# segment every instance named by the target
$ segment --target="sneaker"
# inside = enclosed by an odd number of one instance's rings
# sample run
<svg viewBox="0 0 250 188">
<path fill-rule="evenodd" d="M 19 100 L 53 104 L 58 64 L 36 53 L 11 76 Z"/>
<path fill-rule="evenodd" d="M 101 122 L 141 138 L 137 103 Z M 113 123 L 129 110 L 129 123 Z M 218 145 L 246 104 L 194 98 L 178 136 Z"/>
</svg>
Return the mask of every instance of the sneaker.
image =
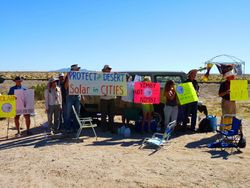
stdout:
<svg viewBox="0 0 250 188">
<path fill-rule="evenodd" d="M 16 139 L 17 138 L 20 138 L 22 136 L 20 135 L 22 134 L 19 133 L 15 134 Z"/>
</svg>

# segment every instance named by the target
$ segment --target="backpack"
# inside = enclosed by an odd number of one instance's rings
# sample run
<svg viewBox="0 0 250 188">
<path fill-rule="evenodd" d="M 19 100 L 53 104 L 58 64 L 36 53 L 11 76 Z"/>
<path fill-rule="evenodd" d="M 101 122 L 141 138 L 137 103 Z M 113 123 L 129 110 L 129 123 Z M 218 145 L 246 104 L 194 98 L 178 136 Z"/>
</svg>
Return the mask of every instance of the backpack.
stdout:
<svg viewBox="0 0 250 188">
<path fill-rule="evenodd" d="M 241 133 L 240 139 L 237 145 L 239 148 L 245 148 L 246 146 L 246 137 L 242 134 Z"/>
<path fill-rule="evenodd" d="M 205 118 L 202 119 L 199 123 L 199 132 L 204 132 L 202 133 L 207 132 L 205 133 L 209 132 L 212 132 L 213 131 L 211 125 L 210 124 L 210 120 L 209 119 L 205 117 Z"/>
</svg>

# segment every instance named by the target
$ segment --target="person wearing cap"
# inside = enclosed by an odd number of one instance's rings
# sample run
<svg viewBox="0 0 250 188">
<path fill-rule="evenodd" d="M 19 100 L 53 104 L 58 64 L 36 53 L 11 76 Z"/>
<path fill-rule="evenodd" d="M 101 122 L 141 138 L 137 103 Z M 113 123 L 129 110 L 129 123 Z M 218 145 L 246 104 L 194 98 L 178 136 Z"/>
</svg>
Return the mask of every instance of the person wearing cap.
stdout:
<svg viewBox="0 0 250 188">
<path fill-rule="evenodd" d="M 81 99 L 80 95 L 69 95 L 69 82 L 68 75 L 66 75 L 65 80 L 64 87 L 65 85 L 66 95 L 66 121 L 64 125 L 65 128 L 68 133 L 73 132 L 73 133 L 76 132 L 78 126 L 79 126 L 74 117 L 73 111 L 72 109 L 72 105 L 73 105 L 78 115 L 80 112 L 80 99 Z M 77 65 L 79 64 L 74 64 L 72 65 L 71 66 L 70 71 L 80 71 L 81 68 Z"/>
<path fill-rule="evenodd" d="M 185 130 L 187 128 L 187 124 L 189 120 L 189 116 L 191 115 L 191 128 L 190 126 L 191 131 L 195 131 L 197 115 L 198 106 L 198 102 L 196 101 L 194 102 L 193 102 L 183 105 L 183 126 Z M 189 71 L 187 75 L 188 79 L 184 82 L 192 82 L 194 88 L 198 96 L 199 90 L 199 86 L 197 81 L 196 80 L 197 70 L 195 69 L 193 69 Z"/>
<path fill-rule="evenodd" d="M 22 86 L 22 84 L 23 78 L 19 76 L 16 76 L 14 80 L 13 81 L 15 82 L 15 86 L 11 87 L 9 90 L 8 95 L 14 95 L 16 89 L 17 90 L 24 90 L 28 89 L 24 86 Z M 14 119 L 15 123 L 15 124 L 17 131 L 16 137 L 20 137 L 21 136 L 20 129 L 20 125 L 19 118 L 20 120 L 20 115 L 16 115 Z M 23 117 L 24 115 L 27 131 L 27 135 L 31 135 L 30 128 L 30 114 L 24 114 Z"/>
<path fill-rule="evenodd" d="M 48 116 L 48 120 L 49 128 L 54 134 L 58 130 L 59 124 L 60 120 L 59 122 L 60 113 L 62 109 L 62 97 L 60 87 L 57 86 L 57 83 L 58 79 L 54 78 L 50 78 L 48 82 L 48 88 L 46 89 L 44 94 L 45 98 L 45 102 L 46 112 Z M 54 119 L 54 123 L 53 121 Z"/>
<path fill-rule="evenodd" d="M 58 86 L 59 86 L 61 90 L 62 100 L 62 110 L 60 114 L 60 124 L 59 129 L 61 129 L 59 130 L 64 129 L 64 124 L 66 120 L 66 112 L 67 108 L 66 103 L 66 96 L 65 81 L 64 73 L 60 73 L 58 76 L 59 80 L 58 81 Z"/>
<path fill-rule="evenodd" d="M 110 130 L 113 134 L 114 130 L 114 122 L 115 104 L 115 96 L 109 96 L 105 95 L 100 97 L 100 103 L 101 117 L 101 121 L 103 130 Z M 110 73 L 112 68 L 108 65 L 104 65 L 103 69 L 102 70 L 103 73 Z M 108 117 L 108 122 L 106 119 L 107 115 Z"/>
<path fill-rule="evenodd" d="M 236 114 L 236 105 L 235 101 L 230 101 L 230 80 L 234 80 L 235 78 L 235 73 L 231 70 L 223 74 L 223 78 L 226 80 L 220 84 L 220 86 L 218 94 L 222 99 L 221 103 L 222 113 L 222 117 L 226 114 Z"/>
</svg>

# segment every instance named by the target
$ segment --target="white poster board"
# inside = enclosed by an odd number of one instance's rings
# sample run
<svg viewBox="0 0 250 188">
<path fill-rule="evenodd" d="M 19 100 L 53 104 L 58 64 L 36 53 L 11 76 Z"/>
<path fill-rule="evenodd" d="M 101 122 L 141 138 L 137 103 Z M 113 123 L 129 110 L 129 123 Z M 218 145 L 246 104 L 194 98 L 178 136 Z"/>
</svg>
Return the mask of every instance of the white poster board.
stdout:
<svg viewBox="0 0 250 188">
<path fill-rule="evenodd" d="M 34 113 L 34 89 L 29 89 L 25 90 L 17 89 L 19 90 L 15 90 L 14 93 L 16 97 L 16 115 L 26 114 L 30 114 Z"/>
<path fill-rule="evenodd" d="M 126 96 L 127 94 L 127 90 L 126 73 L 114 73 L 92 72 L 88 72 L 72 71 L 68 73 L 69 83 L 69 95 L 89 95 L 110 96 Z"/>
</svg>

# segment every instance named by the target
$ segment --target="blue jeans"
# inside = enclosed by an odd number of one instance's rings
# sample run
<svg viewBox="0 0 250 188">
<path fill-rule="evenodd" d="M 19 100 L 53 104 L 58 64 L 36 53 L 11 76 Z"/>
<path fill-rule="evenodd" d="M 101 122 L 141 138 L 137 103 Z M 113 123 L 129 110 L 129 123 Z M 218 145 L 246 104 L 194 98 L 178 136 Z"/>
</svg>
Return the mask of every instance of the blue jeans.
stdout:
<svg viewBox="0 0 250 188">
<path fill-rule="evenodd" d="M 79 127 L 79 126 L 74 115 L 72 108 L 73 105 L 78 115 L 80 112 L 80 96 L 78 95 L 67 95 L 66 98 L 66 113 L 67 113 L 66 115 L 67 119 L 66 117 L 65 128 L 67 130 L 71 130 L 76 131 L 77 127 Z"/>
<path fill-rule="evenodd" d="M 67 107 L 66 102 L 63 102 L 62 107 L 62 111 L 60 113 L 60 124 L 58 128 L 58 129 L 62 129 L 61 130 L 65 128 L 67 117 Z"/>
</svg>

